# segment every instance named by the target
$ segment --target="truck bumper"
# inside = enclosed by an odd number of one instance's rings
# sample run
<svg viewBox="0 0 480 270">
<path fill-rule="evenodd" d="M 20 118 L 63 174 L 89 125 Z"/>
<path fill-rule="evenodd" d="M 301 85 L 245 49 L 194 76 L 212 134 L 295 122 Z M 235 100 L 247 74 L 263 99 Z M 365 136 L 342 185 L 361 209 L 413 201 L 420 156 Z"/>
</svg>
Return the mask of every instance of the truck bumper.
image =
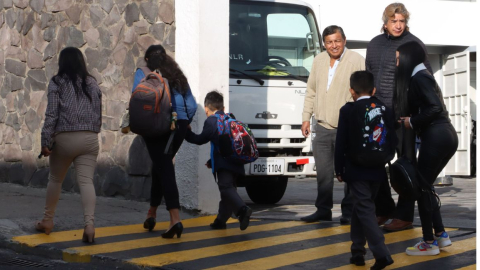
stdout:
<svg viewBox="0 0 480 270">
<path fill-rule="evenodd" d="M 291 176 L 291 177 L 299 175 L 310 176 L 316 176 L 316 170 L 313 156 L 302 156 L 300 157 L 278 157 L 258 158 L 256 162 L 245 165 L 245 174 L 248 176 Z M 280 172 L 268 172 L 268 170 L 263 172 L 255 172 L 253 167 L 258 164 L 265 164 L 273 161 L 277 164 L 283 164 L 283 170 Z"/>
</svg>

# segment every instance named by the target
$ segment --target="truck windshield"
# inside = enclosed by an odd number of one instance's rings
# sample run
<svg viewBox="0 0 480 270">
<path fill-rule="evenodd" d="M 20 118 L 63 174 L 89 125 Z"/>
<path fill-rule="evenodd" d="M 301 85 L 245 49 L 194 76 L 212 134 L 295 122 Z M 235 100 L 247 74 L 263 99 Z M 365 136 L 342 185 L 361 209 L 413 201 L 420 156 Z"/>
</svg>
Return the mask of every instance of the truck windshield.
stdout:
<svg viewBox="0 0 480 270">
<path fill-rule="evenodd" d="M 310 72 L 315 55 L 320 54 L 320 39 L 314 15 L 309 7 L 299 4 L 287 4 L 271 2 L 251 1 L 239 1 L 231 0 L 230 5 L 230 69 L 241 72 L 230 72 L 230 76 L 235 78 L 246 77 L 245 73 L 258 78 L 302 78 L 306 80 Z"/>
</svg>

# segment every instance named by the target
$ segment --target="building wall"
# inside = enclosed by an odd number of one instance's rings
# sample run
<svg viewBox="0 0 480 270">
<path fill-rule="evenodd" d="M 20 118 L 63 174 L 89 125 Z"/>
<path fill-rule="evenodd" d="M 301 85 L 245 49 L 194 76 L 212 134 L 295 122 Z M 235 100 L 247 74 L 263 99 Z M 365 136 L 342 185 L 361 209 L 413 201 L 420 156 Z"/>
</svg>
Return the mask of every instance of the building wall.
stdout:
<svg viewBox="0 0 480 270">
<path fill-rule="evenodd" d="M 119 130 L 121 118 L 127 108 L 136 67 L 144 65 L 142 56 L 150 44 L 163 44 L 169 55 L 175 56 L 175 38 L 176 26 L 174 12 L 174 0 L 154 0 L 148 1 L 122 0 L 0 0 L 0 181 L 15 183 L 37 187 L 45 187 L 48 181 L 48 158 L 37 159 L 40 149 L 40 134 L 47 104 L 47 87 L 50 79 L 58 70 L 58 55 L 62 48 L 69 46 L 78 47 L 85 54 L 89 72 L 97 79 L 103 94 L 103 121 L 100 136 L 100 152 L 94 182 L 97 194 L 109 196 L 119 195 L 128 198 L 142 200 L 148 199 L 151 181 L 150 172 L 151 163 L 142 140 L 134 134 L 123 135 Z M 63 189 L 67 191 L 78 191 L 75 182 L 75 171 L 72 166 L 63 184 Z"/>
</svg>

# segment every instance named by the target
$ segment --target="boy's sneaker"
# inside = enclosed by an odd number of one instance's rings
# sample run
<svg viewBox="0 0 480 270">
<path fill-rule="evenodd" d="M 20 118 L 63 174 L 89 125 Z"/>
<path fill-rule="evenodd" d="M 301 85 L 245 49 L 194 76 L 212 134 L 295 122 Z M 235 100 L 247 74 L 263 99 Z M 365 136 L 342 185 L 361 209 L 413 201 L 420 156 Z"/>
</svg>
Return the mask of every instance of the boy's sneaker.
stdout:
<svg viewBox="0 0 480 270">
<path fill-rule="evenodd" d="M 448 234 L 445 231 L 439 236 L 434 235 L 434 239 L 437 241 L 439 249 L 440 248 L 444 248 L 442 247 L 450 246 L 452 243 L 450 239 Z"/>
<path fill-rule="evenodd" d="M 440 252 L 437 241 L 435 239 L 434 242 L 430 244 L 426 242 L 422 239 L 422 240 L 412 247 L 408 247 L 406 250 L 407 255 L 417 256 L 428 255 L 438 255 Z"/>
<path fill-rule="evenodd" d="M 364 266 L 365 264 L 365 262 L 364 255 L 358 254 L 360 255 L 353 255 L 350 259 L 350 264 L 355 264 L 357 266 Z"/>
<path fill-rule="evenodd" d="M 243 206 L 239 211 L 237 216 L 238 216 L 240 224 L 240 228 L 242 231 L 246 229 L 249 225 L 250 217 L 252 213 L 252 209 L 251 208 L 247 206 Z"/>
<path fill-rule="evenodd" d="M 215 219 L 213 223 L 210 224 L 211 229 L 216 230 L 221 230 L 226 229 L 227 226 L 226 223 L 222 222 L 217 219 Z"/>
</svg>

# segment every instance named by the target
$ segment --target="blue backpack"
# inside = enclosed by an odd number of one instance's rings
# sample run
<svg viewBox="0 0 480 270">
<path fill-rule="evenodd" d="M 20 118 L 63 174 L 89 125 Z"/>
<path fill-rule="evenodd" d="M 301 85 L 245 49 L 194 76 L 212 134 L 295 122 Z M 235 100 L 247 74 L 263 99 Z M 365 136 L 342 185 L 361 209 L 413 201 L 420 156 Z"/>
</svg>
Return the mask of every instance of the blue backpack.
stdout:
<svg viewBox="0 0 480 270">
<path fill-rule="evenodd" d="M 216 113 L 217 120 L 217 129 L 219 137 L 219 142 L 218 149 L 222 157 L 235 163 L 244 164 L 250 163 L 256 160 L 259 156 L 256 142 L 252 132 L 247 125 L 235 119 L 234 115 L 230 113 L 226 113 L 222 115 Z"/>
</svg>

